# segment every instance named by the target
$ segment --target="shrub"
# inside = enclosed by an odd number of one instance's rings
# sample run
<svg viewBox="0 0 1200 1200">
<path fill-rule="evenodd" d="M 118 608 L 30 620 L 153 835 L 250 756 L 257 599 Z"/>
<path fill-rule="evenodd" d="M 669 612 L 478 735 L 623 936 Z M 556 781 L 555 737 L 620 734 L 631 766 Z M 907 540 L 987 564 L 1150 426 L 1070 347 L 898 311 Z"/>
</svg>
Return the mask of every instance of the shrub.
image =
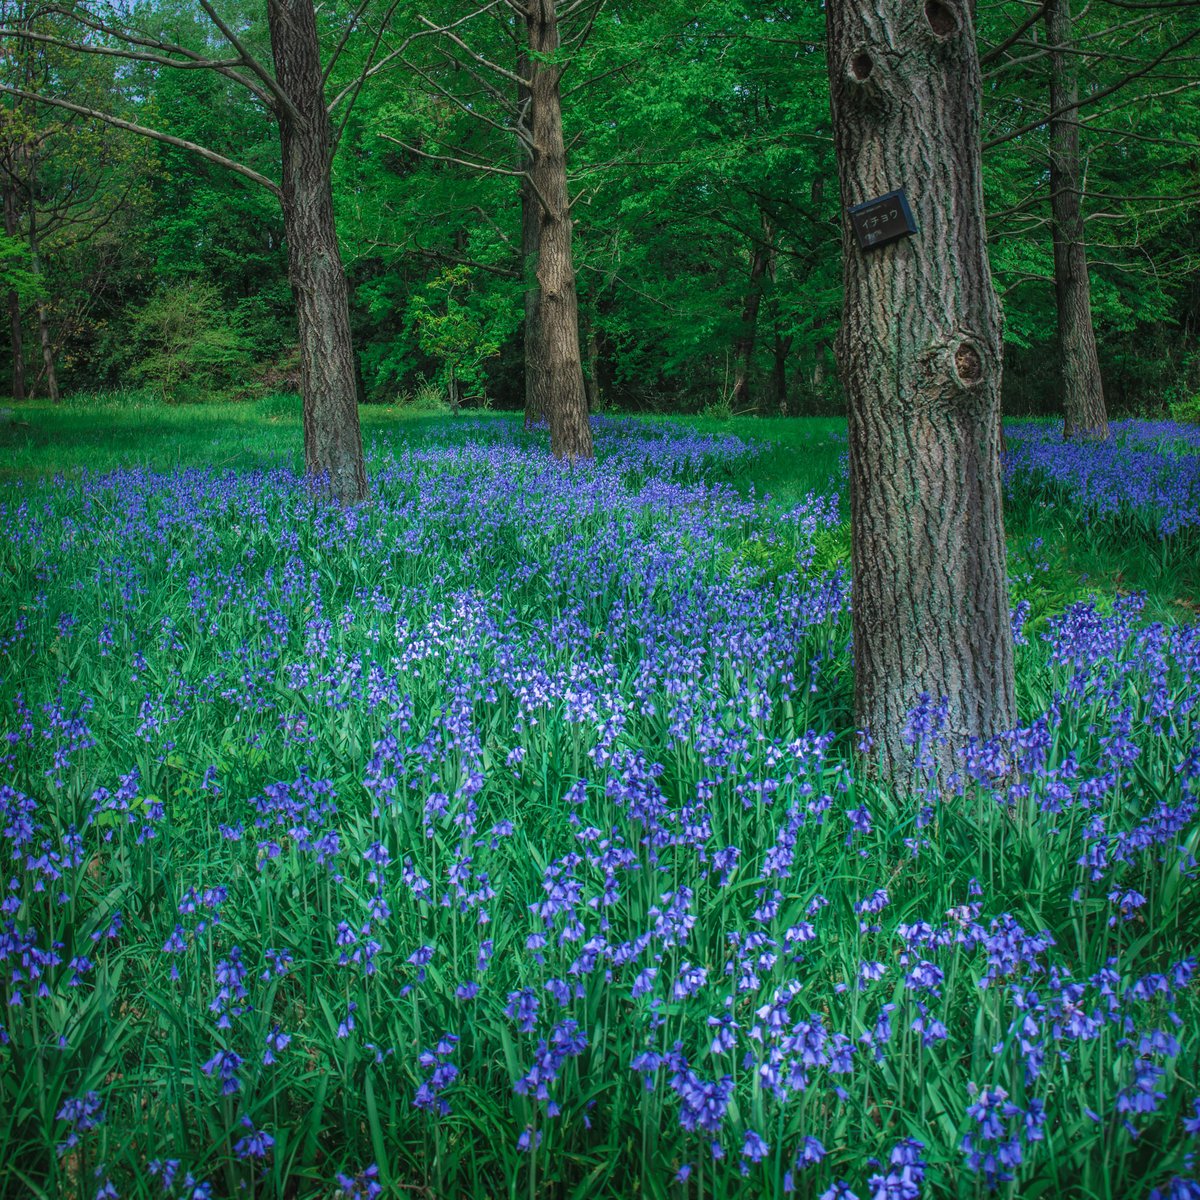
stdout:
<svg viewBox="0 0 1200 1200">
<path fill-rule="evenodd" d="M 251 363 L 248 340 L 234 317 L 222 308 L 216 288 L 204 280 L 191 280 L 164 288 L 134 313 L 129 329 L 125 377 L 131 383 L 147 386 L 157 391 L 162 399 L 173 402 L 195 402 L 229 390 L 241 382 Z"/>
</svg>

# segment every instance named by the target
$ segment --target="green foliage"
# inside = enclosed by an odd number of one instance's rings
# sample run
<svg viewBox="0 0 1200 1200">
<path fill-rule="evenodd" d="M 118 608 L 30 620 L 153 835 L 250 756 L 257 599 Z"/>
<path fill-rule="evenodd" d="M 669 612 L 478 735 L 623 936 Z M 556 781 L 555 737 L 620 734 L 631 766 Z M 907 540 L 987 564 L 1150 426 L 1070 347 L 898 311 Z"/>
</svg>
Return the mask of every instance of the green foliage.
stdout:
<svg viewBox="0 0 1200 1200">
<path fill-rule="evenodd" d="M 164 399 L 174 401 L 194 401 L 239 386 L 250 363 L 249 343 L 235 316 L 222 308 L 216 287 L 204 280 L 186 280 L 165 287 L 133 313 L 129 324 L 125 374 L 131 382 L 155 388 Z"/>
<path fill-rule="evenodd" d="M 1170 404 L 1170 413 L 1173 420 L 1192 423 L 1200 423 L 1200 393 L 1198 393 Z"/>
<path fill-rule="evenodd" d="M 840 207 L 829 124 L 823 8 L 800 0 L 708 0 L 700 12 L 686 0 L 607 4 L 580 45 L 569 27 L 559 57 L 569 57 L 564 99 L 583 333 L 606 404 L 724 416 L 719 400 L 743 323 L 753 253 L 770 250 L 750 360 L 752 393 L 760 411 L 841 412 L 831 351 L 841 308 Z M 327 84 L 340 141 L 333 167 L 334 204 L 351 287 L 354 338 L 368 395 L 387 402 L 429 377 L 513 406 L 523 402 L 521 216 L 513 110 L 512 79 L 475 76 L 479 64 L 453 43 L 422 35 L 394 62 L 345 103 L 372 39 L 356 37 L 344 11 L 322 8 L 318 21 L 327 59 L 340 47 Z M 280 367 L 296 342 L 280 207 L 268 192 L 178 148 L 136 140 L 13 103 L 5 120 L 9 144 L 45 146 L 33 191 L 46 229 L 43 284 L 53 315 L 64 383 L 87 390 L 116 383 L 133 364 L 123 352 L 131 316 L 163 288 L 201 275 L 217 289 L 267 387 L 296 386 Z M 1200 239 L 1189 216 L 1200 113 L 1196 89 L 1171 85 L 1175 59 L 1138 74 L 1185 32 L 1189 9 L 1140 11 L 1124 33 L 1104 5 L 1076 13 L 1084 98 L 1136 76 L 1082 120 L 1086 223 L 1105 392 L 1114 411 L 1147 411 L 1196 393 Z M 992 266 L 1006 309 L 1006 405 L 1013 412 L 1052 412 L 1058 407 L 1052 253 L 1046 184 L 1047 59 L 1038 26 L 984 67 L 984 175 Z M 44 48 L 5 69 L 43 71 L 47 89 L 191 139 L 277 178 L 279 139 L 260 102 L 223 74 L 114 62 Z M 147 32 L 207 53 L 212 27 L 200 9 L 171 0 L 138 10 Z M 456 22 L 465 12 L 454 0 L 367 9 L 360 22 L 386 18 L 385 42 L 423 30 L 417 16 Z M 460 36 L 490 62 L 513 65 L 520 29 L 486 14 L 464 22 Z M 1013 10 L 1002 5 L 980 10 L 977 35 L 985 56 L 1013 32 Z M 238 8 L 247 45 L 270 60 L 262 9 Z"/>
<path fill-rule="evenodd" d="M 298 394 L 277 393 L 261 397 L 255 401 L 254 410 L 256 416 L 267 422 L 300 422 L 303 416 L 302 399 Z"/>
<path fill-rule="evenodd" d="M 21 304 L 46 296 L 45 281 L 33 268 L 27 243 L 16 238 L 0 233 L 0 287 L 6 292 L 15 292 Z"/>
<path fill-rule="evenodd" d="M 484 365 L 498 354 L 503 340 L 512 330 L 512 297 L 484 293 L 484 305 L 474 305 L 473 273 L 469 267 L 462 265 L 445 269 L 410 300 L 408 315 L 421 351 L 440 365 L 439 377 L 449 391 L 458 386 L 469 392 L 486 389 Z"/>
<path fill-rule="evenodd" d="M 400 394 L 396 401 L 397 408 L 407 414 L 430 417 L 442 416 L 450 412 L 446 390 L 436 382 L 421 378 L 411 390 L 406 390 Z"/>
</svg>

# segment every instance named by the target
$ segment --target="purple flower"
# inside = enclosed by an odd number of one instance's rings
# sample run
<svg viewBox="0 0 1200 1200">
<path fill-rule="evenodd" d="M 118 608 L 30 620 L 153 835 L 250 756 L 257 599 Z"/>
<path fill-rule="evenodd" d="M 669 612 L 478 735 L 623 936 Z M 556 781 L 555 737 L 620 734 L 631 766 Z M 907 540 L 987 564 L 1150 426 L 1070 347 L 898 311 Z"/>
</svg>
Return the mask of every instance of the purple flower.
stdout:
<svg viewBox="0 0 1200 1200">
<path fill-rule="evenodd" d="M 540 1147 L 543 1139 L 543 1134 L 541 1130 L 537 1130 L 535 1134 L 531 1129 L 527 1128 L 518 1136 L 517 1148 L 520 1152 L 527 1153 L 531 1151 L 531 1149 Z"/>
<path fill-rule="evenodd" d="M 201 1070 L 209 1077 L 216 1075 L 221 1081 L 223 1094 L 228 1095 L 233 1094 L 240 1090 L 241 1082 L 237 1075 L 243 1060 L 232 1050 L 219 1050 L 213 1057 L 201 1066 Z"/>
<path fill-rule="evenodd" d="M 707 969 L 703 967 L 693 967 L 690 963 L 684 962 L 672 988 L 672 995 L 674 999 L 679 1000 L 687 998 L 693 995 L 703 987 L 707 981 Z"/>
<path fill-rule="evenodd" d="M 274 1144 L 274 1137 L 262 1130 L 256 1130 L 249 1116 L 242 1116 L 241 1125 L 247 1132 L 235 1143 L 234 1152 L 239 1159 L 262 1160 L 268 1156 Z"/>
<path fill-rule="evenodd" d="M 339 1190 L 339 1200 L 373 1200 L 382 1194 L 383 1189 L 379 1181 L 379 1167 L 373 1163 L 353 1176 L 338 1172 L 335 1177 Z"/>
<path fill-rule="evenodd" d="M 512 1021 L 517 1023 L 520 1032 L 531 1032 L 535 1025 L 539 1007 L 539 1001 L 533 989 L 527 988 L 508 993 L 508 1003 L 505 1008 L 505 1015 Z"/>
<path fill-rule="evenodd" d="M 769 1152 L 769 1145 L 758 1133 L 751 1129 L 747 1129 L 744 1134 L 743 1146 L 741 1152 L 742 1158 L 748 1162 L 756 1164 L 766 1158 Z"/>
</svg>

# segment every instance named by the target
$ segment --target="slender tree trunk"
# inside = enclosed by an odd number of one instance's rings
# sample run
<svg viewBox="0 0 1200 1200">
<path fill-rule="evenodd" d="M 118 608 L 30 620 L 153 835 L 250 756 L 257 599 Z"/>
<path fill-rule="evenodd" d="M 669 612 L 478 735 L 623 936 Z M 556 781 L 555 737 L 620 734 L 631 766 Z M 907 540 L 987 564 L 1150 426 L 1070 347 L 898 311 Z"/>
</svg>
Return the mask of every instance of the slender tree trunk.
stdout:
<svg viewBox="0 0 1200 1200">
<path fill-rule="evenodd" d="M 813 391 L 818 397 L 824 399 L 827 384 L 826 371 L 826 357 L 829 345 L 825 342 L 819 342 L 816 347 L 811 376 L 811 383 Z"/>
<path fill-rule="evenodd" d="M 552 454 L 563 459 L 591 458 L 593 453 L 579 343 L 578 304 L 572 252 L 572 231 L 561 108 L 561 67 L 543 60 L 559 48 L 556 0 L 526 0 L 531 100 L 531 126 L 534 148 L 530 170 L 530 187 L 539 205 L 538 262 L 537 352 L 526 368 L 533 375 L 531 388 L 534 411 L 544 413 L 549 424 Z"/>
<path fill-rule="evenodd" d="M 1065 438 L 1104 440 L 1109 436 L 1106 407 L 1091 310 L 1090 286 L 1082 211 L 1082 177 L 1077 103 L 1079 98 L 1077 59 L 1073 52 L 1070 0 L 1048 0 L 1045 20 L 1050 49 L 1050 108 L 1061 115 L 1051 118 L 1049 171 L 1059 344 L 1059 365 L 1063 399 Z"/>
<path fill-rule="evenodd" d="M 331 188 L 331 134 L 325 103 L 313 0 L 268 0 L 268 22 L 278 82 L 298 110 L 296 116 L 283 109 L 279 115 L 282 156 L 282 200 L 290 282 L 296 300 L 301 363 L 305 465 L 309 475 L 327 478 L 329 491 L 338 503 L 353 504 L 366 498 L 367 485 L 356 397 L 355 368 L 350 329 L 347 283 L 337 239 Z"/>
<path fill-rule="evenodd" d="M 758 317 L 766 279 L 773 266 L 773 230 L 767 215 L 762 214 L 763 241 L 754 243 L 752 248 L 749 281 L 741 318 L 741 327 L 734 345 L 735 375 L 731 401 L 735 411 L 742 411 L 751 407 L 751 390 L 750 379 L 757 336 Z"/>
<path fill-rule="evenodd" d="M 12 394 L 15 401 L 24 401 L 26 397 L 26 383 L 21 308 L 19 296 L 15 289 L 9 291 L 7 299 L 10 324 L 10 340 L 12 360 Z M 17 236 L 19 227 L 16 188 L 8 181 L 3 188 L 5 231 L 10 238 Z"/>
<path fill-rule="evenodd" d="M 775 414 L 783 418 L 789 415 L 787 380 L 787 363 L 794 340 L 792 336 L 782 335 L 777 323 L 774 332 L 773 399 Z"/>
<path fill-rule="evenodd" d="M 602 394 L 599 381 L 600 369 L 600 351 L 599 338 L 594 328 L 589 326 L 586 342 L 587 350 L 588 369 L 585 379 L 585 391 L 588 409 L 589 413 L 597 412 L 602 402 Z"/>
<path fill-rule="evenodd" d="M 848 207 L 906 184 L 920 233 L 867 252 L 858 249 L 846 219 L 843 228 L 845 302 L 836 353 L 849 404 L 853 628 L 856 717 L 874 742 L 873 766 L 884 778 L 904 786 L 919 764 L 908 717 L 923 699 L 945 707 L 942 742 L 929 749 L 944 772 L 971 738 L 992 735 L 1015 725 L 1013 650 L 1007 587 L 999 454 L 1002 321 L 986 254 L 980 162 L 980 77 L 970 0 L 829 0 L 828 35 L 834 133 L 842 201 Z"/>
<path fill-rule="evenodd" d="M 48 306 L 44 299 L 39 298 L 36 304 L 40 343 L 43 365 L 39 378 L 45 378 L 48 397 L 52 403 L 59 404 L 60 396 L 55 364 L 53 344 L 50 332 Z M 31 193 L 29 209 L 28 236 L 32 265 L 35 276 L 42 278 L 42 266 L 35 199 Z M 32 172 L 30 184 L 32 194 Z"/>
</svg>

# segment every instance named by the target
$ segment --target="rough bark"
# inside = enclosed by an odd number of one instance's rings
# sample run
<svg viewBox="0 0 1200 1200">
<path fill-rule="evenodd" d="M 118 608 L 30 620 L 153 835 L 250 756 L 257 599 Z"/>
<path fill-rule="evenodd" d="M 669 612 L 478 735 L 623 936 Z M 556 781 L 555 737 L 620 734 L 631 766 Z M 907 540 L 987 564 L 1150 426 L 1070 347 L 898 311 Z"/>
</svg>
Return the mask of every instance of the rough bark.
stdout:
<svg viewBox="0 0 1200 1200">
<path fill-rule="evenodd" d="M 1059 349 L 1059 368 L 1063 399 L 1065 438 L 1104 440 L 1110 435 L 1091 309 L 1090 285 L 1082 210 L 1082 176 L 1077 103 L 1079 99 L 1077 57 L 1073 52 L 1070 0 L 1048 0 L 1045 21 L 1050 48 L 1050 109 L 1060 115 L 1051 118 L 1049 168 Z"/>
<path fill-rule="evenodd" d="M 533 152 L 529 169 L 529 186 L 538 203 L 536 354 L 527 364 L 533 408 L 548 420 L 552 454 L 570 460 L 592 458 L 593 449 L 581 360 L 578 320 L 578 302 L 572 250 L 572 229 L 563 132 L 560 82 L 563 68 L 545 59 L 560 47 L 556 0 L 527 0 L 526 19 L 528 38 Z"/>
<path fill-rule="evenodd" d="M 986 254 L 980 162 L 980 77 L 970 4 L 957 0 L 829 0 L 828 35 L 834 130 L 842 203 L 849 206 L 905 185 L 920 233 L 865 253 L 857 248 L 847 219 L 843 227 L 845 300 L 836 354 L 849 405 L 853 626 L 856 717 L 873 740 L 872 769 L 901 787 L 911 782 L 919 759 L 907 735 L 910 714 L 924 696 L 946 705 L 943 740 L 929 749 L 942 771 L 954 769 L 957 753 L 972 737 L 988 737 L 1015 724 L 1013 652 L 1007 585 L 999 458 L 1001 357 L 1001 318 Z"/>
<path fill-rule="evenodd" d="M 356 396 L 355 367 L 350 328 L 347 284 L 337 239 L 331 188 L 331 133 L 325 103 L 313 0 L 268 0 L 268 22 L 278 84 L 295 105 L 295 114 L 281 107 L 279 121 L 282 156 L 282 200 L 290 282 L 296 302 L 301 363 L 305 463 L 308 474 L 325 479 L 331 495 L 341 504 L 355 503 L 366 498 L 367 486 Z"/>
<path fill-rule="evenodd" d="M 26 397 L 26 380 L 20 298 L 15 290 L 9 290 L 7 298 L 9 314 L 12 366 L 11 385 L 13 400 L 24 401 Z M 16 189 L 11 183 L 6 183 L 3 190 L 5 230 L 9 238 L 17 236 L 19 226 Z"/>
<path fill-rule="evenodd" d="M 540 220 L 538 200 L 528 179 L 522 179 L 520 191 L 521 215 L 521 250 L 524 285 L 524 374 L 525 396 L 524 423 L 527 430 L 546 418 L 539 406 L 535 386 L 538 357 L 538 326 L 539 290 L 537 278 Z M 525 132 L 531 133 L 531 96 L 528 88 L 520 84 L 518 88 L 518 104 Z M 527 52 L 523 51 L 518 54 L 517 73 L 522 79 L 528 78 L 531 67 Z M 523 143 L 519 149 L 519 169 L 528 173 L 532 166 L 532 159 L 527 147 Z"/>
</svg>

